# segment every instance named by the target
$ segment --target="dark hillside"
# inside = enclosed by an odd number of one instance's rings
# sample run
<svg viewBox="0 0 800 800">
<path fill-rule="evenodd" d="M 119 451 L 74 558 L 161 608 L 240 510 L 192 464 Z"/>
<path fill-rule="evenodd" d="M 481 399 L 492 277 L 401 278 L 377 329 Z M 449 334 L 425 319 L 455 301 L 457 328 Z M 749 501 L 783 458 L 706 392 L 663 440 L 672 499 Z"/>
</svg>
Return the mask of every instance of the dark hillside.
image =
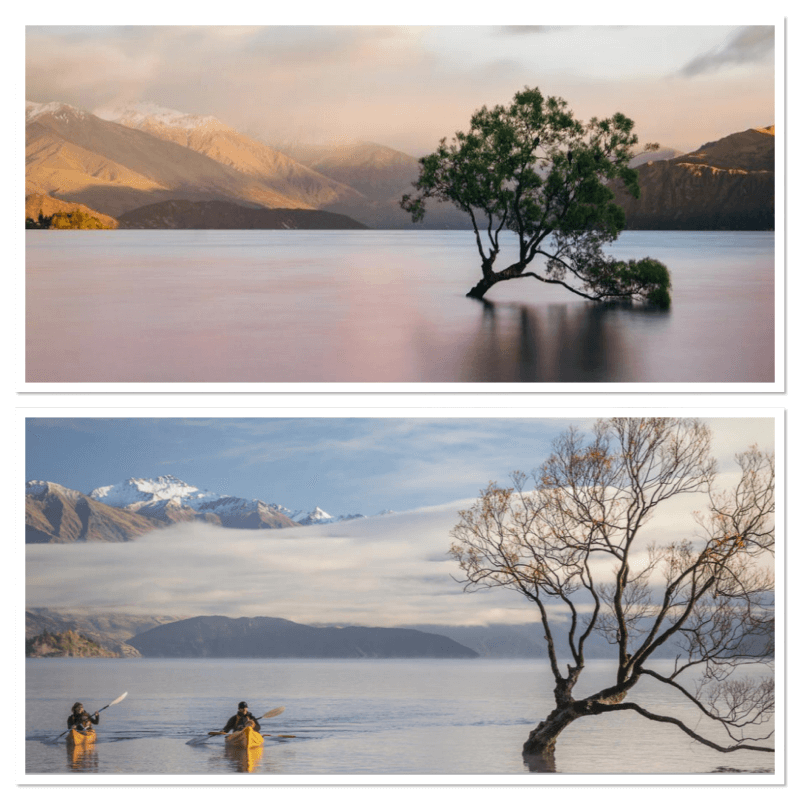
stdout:
<svg viewBox="0 0 800 800">
<path fill-rule="evenodd" d="M 168 200 L 134 209 L 119 216 L 119 227 L 131 229 L 292 229 L 315 230 L 366 229 L 367 226 L 344 215 L 324 211 L 300 209 L 248 207 L 221 201 Z"/>
<path fill-rule="evenodd" d="M 285 619 L 266 617 L 232 619 L 224 616 L 203 616 L 162 625 L 133 637 L 127 641 L 145 656 L 177 657 L 341 658 L 475 658 L 478 654 L 444 636 L 409 629 L 356 627 L 336 628 L 319 628 L 295 623 Z"/>
</svg>

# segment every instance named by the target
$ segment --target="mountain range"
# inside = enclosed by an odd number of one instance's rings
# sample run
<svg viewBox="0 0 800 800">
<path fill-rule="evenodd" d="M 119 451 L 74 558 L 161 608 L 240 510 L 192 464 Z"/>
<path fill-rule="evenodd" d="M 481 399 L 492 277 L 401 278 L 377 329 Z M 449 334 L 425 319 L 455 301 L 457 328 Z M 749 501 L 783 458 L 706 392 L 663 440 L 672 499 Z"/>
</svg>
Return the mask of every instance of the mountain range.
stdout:
<svg viewBox="0 0 800 800">
<path fill-rule="evenodd" d="M 26 196 L 37 194 L 80 204 L 117 219 L 137 209 L 167 201 L 224 202 L 252 209 L 300 209 L 310 212 L 324 211 L 351 217 L 362 226 L 395 227 L 384 223 L 384 215 L 411 228 L 410 217 L 396 205 L 402 193 L 396 186 L 416 179 L 417 159 L 379 145 L 361 145 L 354 150 L 336 150 L 326 158 L 311 157 L 323 170 L 317 170 L 275 148 L 237 132 L 215 118 L 184 114 L 147 104 L 100 110 L 96 115 L 62 103 L 26 103 Z M 430 227 L 465 227 L 463 216 L 453 209 L 434 212 Z M 336 177 L 347 177 L 352 170 L 355 184 L 373 187 L 366 195 Z M 150 227 L 166 227 L 170 220 L 150 218 Z M 364 179 L 365 149 L 369 152 L 369 178 Z M 264 219 L 260 227 L 286 227 L 280 223 L 272 225 Z M 122 220 L 119 227 L 143 227 Z M 398 163 L 403 165 L 403 179 L 397 177 Z M 190 227 L 186 221 L 176 227 Z"/>
<path fill-rule="evenodd" d="M 26 609 L 26 642 L 49 637 L 89 640 L 114 655 L 125 657 L 246 657 L 271 658 L 477 658 L 478 653 L 446 636 L 417 629 L 358 626 L 310 626 L 275 617 L 231 618 L 223 616 L 203 616 L 187 618 L 117 614 L 105 612 L 61 612 L 50 609 Z M 83 651 L 70 654 L 87 657 L 99 657 L 100 653 Z M 47 649 L 40 647 L 29 655 L 47 655 Z"/>
<path fill-rule="evenodd" d="M 270 145 L 240 133 L 214 117 L 193 115 L 145 104 L 102 109 L 93 114 L 62 103 L 26 103 L 26 198 L 44 198 L 26 203 L 26 217 L 29 205 L 78 204 L 93 211 L 108 227 L 155 228 L 342 228 L 469 229 L 469 218 L 450 205 L 432 204 L 422 225 L 414 224 L 398 203 L 419 175 L 418 158 L 376 143 L 357 142 L 323 146 L 293 142 Z M 632 163 L 640 175 L 641 197 L 637 200 L 617 192 L 631 229 L 770 229 L 774 227 L 774 126 L 735 133 L 686 155 L 669 148 L 637 156 Z"/>
<path fill-rule="evenodd" d="M 411 629 L 355 626 L 340 627 L 314 627 L 275 617 L 233 618 L 221 616 L 201 616 L 164 624 L 134 636 L 126 642 L 147 657 L 329 658 L 478 658 L 477 653 L 445 636 Z"/>
<path fill-rule="evenodd" d="M 236 655 L 258 657 L 417 657 L 425 655 L 447 657 L 441 648 L 470 657 L 495 658 L 547 659 L 548 655 L 541 624 L 533 622 L 524 624 L 450 625 L 423 624 L 402 628 L 379 628 L 348 624 L 326 625 L 301 625 L 282 618 L 264 617 L 231 619 L 226 617 L 183 617 L 164 615 L 138 615 L 86 610 L 67 611 L 43 608 L 26 609 L 25 639 L 30 639 L 45 633 L 75 632 L 124 657 L 215 657 Z M 615 659 L 618 646 L 600 637 L 593 637 L 585 644 L 588 659 Z M 567 645 L 568 623 L 552 620 L 551 627 L 558 656 L 569 660 L 571 653 Z M 681 652 L 679 642 L 671 640 L 658 649 L 658 658 L 673 658 Z M 765 639 L 752 643 L 758 648 L 769 647 Z M 454 643 L 469 652 L 458 651 Z M 437 635 L 426 640 L 425 635 Z"/>
<path fill-rule="evenodd" d="M 334 517 L 317 506 L 311 511 L 292 510 L 278 504 L 206 492 L 170 475 L 149 479 L 131 478 L 118 484 L 95 488 L 87 495 L 52 482 L 33 480 L 26 482 L 26 544 L 67 543 L 86 541 L 129 541 L 149 532 L 178 522 L 199 521 L 223 527 L 243 529 L 273 529 L 343 522 L 365 517 L 361 514 L 347 514 Z"/>
</svg>

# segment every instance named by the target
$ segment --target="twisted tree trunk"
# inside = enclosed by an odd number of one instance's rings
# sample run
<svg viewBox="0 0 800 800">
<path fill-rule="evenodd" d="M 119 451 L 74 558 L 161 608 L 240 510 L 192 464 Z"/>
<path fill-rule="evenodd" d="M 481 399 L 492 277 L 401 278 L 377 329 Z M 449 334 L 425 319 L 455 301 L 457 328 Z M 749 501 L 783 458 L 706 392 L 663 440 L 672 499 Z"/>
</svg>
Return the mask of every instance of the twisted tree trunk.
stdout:
<svg viewBox="0 0 800 800">
<path fill-rule="evenodd" d="M 576 711 L 575 704 L 571 703 L 566 706 L 557 708 L 550 713 L 546 719 L 539 723 L 535 729 L 530 732 L 529 737 L 522 748 L 523 759 L 531 771 L 555 772 L 555 747 L 558 736 L 573 721 L 584 715 Z"/>
<path fill-rule="evenodd" d="M 492 257 L 483 261 L 482 268 L 483 277 L 475 286 L 470 289 L 466 296 L 482 300 L 487 291 L 496 283 L 520 277 L 524 270 L 525 264 L 521 262 L 513 264 L 499 272 L 494 272 L 493 267 L 496 256 L 496 252 Z"/>
<path fill-rule="evenodd" d="M 484 277 L 473 287 L 469 291 L 465 296 L 477 299 L 482 299 L 486 293 L 496 282 L 495 280 L 488 279 Z"/>
<path fill-rule="evenodd" d="M 638 676 L 631 677 L 615 686 L 603 690 L 586 699 L 574 700 L 571 693 L 581 670 L 569 666 L 569 679 L 557 679 L 555 692 L 556 708 L 530 732 L 529 736 L 523 747 L 523 759 L 531 771 L 555 772 L 555 747 L 557 739 L 564 729 L 575 720 L 585 716 L 593 716 L 610 711 L 612 707 L 618 706 L 625 698 L 629 689 L 637 682 Z"/>
</svg>

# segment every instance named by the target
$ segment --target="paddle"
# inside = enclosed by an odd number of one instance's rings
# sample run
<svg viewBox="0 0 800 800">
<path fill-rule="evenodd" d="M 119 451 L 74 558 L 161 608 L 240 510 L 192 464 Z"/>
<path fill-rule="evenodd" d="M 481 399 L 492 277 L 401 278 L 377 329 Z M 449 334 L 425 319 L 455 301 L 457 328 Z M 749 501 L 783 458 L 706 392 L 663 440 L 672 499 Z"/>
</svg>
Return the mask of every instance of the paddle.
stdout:
<svg viewBox="0 0 800 800">
<path fill-rule="evenodd" d="M 104 710 L 109 707 L 117 704 L 123 700 L 127 696 L 128 692 L 127 691 L 114 700 L 100 709 L 90 716 L 95 716 Z M 68 729 L 53 739 L 54 742 L 59 740 L 63 736 L 68 733 L 71 728 Z"/>
<path fill-rule="evenodd" d="M 194 738 L 185 743 L 188 745 L 193 745 L 202 743 L 214 736 L 224 735 L 228 732 L 225 731 L 211 731 L 207 735 Z M 277 707 L 256 718 L 258 720 L 277 716 L 285 711 L 285 707 Z"/>
</svg>

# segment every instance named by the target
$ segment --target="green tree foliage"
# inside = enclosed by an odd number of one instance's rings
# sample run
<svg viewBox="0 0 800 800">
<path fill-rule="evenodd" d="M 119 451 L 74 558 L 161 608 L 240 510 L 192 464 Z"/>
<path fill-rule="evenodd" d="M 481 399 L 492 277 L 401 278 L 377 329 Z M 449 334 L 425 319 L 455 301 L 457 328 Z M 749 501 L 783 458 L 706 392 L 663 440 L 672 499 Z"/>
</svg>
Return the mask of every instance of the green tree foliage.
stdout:
<svg viewBox="0 0 800 800">
<path fill-rule="evenodd" d="M 524 88 L 509 106 L 484 107 L 473 115 L 468 133 L 458 131 L 450 144 L 443 138 L 435 152 L 420 159 L 420 176 L 414 185 L 417 193 L 404 196 L 400 203 L 416 223 L 424 218 L 426 200 L 450 202 L 470 216 L 481 260 L 482 278 L 467 295 L 481 299 L 495 283 L 525 277 L 560 285 L 590 300 L 641 299 L 662 307 L 670 306 L 670 274 L 660 261 L 649 258 L 638 261 L 618 261 L 603 254 L 602 247 L 618 237 L 625 224 L 624 212 L 615 202 L 610 182 L 620 183 L 637 198 L 639 191 L 636 171 L 628 166 L 638 140 L 633 131 L 634 123 L 620 112 L 607 119 L 592 118 L 586 125 L 574 117 L 563 98 L 544 98 L 538 89 Z M 513 264 L 496 271 L 494 266 L 500 251 L 500 234 L 507 230 L 515 233 L 518 246 Z M 529 267 L 538 255 L 545 262 L 543 271 L 535 271 Z"/>
<path fill-rule="evenodd" d="M 51 227 L 52 216 L 46 216 L 40 211 L 37 219 L 29 217 L 26 218 L 26 229 L 46 229 Z"/>
<path fill-rule="evenodd" d="M 40 212 L 37 220 L 30 218 L 26 218 L 26 229 L 105 229 L 108 227 L 103 225 L 99 219 L 79 210 L 67 213 L 65 212 L 58 212 L 50 216 L 45 216 Z"/>
<path fill-rule="evenodd" d="M 102 229 L 106 227 L 97 219 L 79 210 L 68 213 L 59 212 L 53 215 L 52 228 L 61 229 Z"/>
</svg>

